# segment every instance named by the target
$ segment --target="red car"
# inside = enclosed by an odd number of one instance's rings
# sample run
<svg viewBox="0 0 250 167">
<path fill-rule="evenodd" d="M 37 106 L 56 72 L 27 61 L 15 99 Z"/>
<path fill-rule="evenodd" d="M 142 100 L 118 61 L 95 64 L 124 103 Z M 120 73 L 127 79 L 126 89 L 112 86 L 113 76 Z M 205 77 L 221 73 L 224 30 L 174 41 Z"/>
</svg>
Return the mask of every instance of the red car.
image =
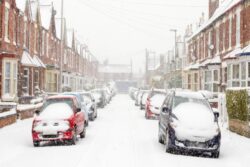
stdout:
<svg viewBox="0 0 250 167">
<path fill-rule="evenodd" d="M 79 134 L 81 138 L 84 138 L 86 133 L 85 124 L 84 125 L 85 119 L 84 114 L 81 110 L 81 106 L 77 100 L 75 96 L 65 95 L 59 95 L 53 96 L 48 98 L 45 103 L 41 111 L 38 115 L 33 121 L 32 130 L 33 145 L 36 147 L 40 146 L 40 142 L 45 141 L 59 141 L 71 144 L 76 144 L 77 137 Z"/>
<path fill-rule="evenodd" d="M 148 96 L 145 107 L 145 118 L 148 119 L 158 119 L 158 118 L 160 114 L 160 110 L 161 106 L 163 103 L 165 99 L 166 93 L 166 91 L 164 90 L 158 89 L 154 89 L 152 90 L 151 90 Z"/>
</svg>

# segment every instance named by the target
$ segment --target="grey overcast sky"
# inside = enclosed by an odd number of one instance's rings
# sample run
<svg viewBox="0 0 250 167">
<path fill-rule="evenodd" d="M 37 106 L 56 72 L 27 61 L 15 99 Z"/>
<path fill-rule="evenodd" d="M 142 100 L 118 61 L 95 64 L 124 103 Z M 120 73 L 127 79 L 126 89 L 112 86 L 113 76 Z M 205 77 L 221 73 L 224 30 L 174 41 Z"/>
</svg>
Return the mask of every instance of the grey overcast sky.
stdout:
<svg viewBox="0 0 250 167">
<path fill-rule="evenodd" d="M 145 56 L 145 47 L 158 53 L 165 53 L 174 46 L 174 35 L 169 30 L 174 28 L 178 30 L 179 33 L 183 34 L 187 24 L 193 23 L 197 22 L 203 11 L 207 15 L 208 7 L 208 0 L 176 0 L 172 1 L 168 0 L 64 0 L 64 9 L 68 28 L 74 28 L 82 40 L 84 40 L 89 47 L 91 51 L 98 59 L 101 62 L 108 58 L 110 63 L 129 64 L 132 58 L 135 71 L 144 70 Z M 61 0 L 53 0 L 57 10 L 60 6 Z M 60 17 L 60 11 L 57 12 L 57 17 Z"/>
</svg>

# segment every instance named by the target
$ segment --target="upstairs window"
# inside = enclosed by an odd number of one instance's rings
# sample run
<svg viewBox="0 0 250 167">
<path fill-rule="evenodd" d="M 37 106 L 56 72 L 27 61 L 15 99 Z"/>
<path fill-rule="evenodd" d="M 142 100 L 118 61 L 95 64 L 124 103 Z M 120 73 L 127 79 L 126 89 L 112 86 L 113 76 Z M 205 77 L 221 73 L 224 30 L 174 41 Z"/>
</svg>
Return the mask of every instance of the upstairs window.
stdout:
<svg viewBox="0 0 250 167">
<path fill-rule="evenodd" d="M 236 16 L 236 45 L 240 45 L 240 23 L 241 25 L 240 20 L 240 12 L 238 12 Z"/>
<path fill-rule="evenodd" d="M 9 42 L 9 5 L 10 4 L 6 3 L 5 10 L 5 17 L 4 21 L 5 33 L 5 41 L 8 42 Z"/>
</svg>

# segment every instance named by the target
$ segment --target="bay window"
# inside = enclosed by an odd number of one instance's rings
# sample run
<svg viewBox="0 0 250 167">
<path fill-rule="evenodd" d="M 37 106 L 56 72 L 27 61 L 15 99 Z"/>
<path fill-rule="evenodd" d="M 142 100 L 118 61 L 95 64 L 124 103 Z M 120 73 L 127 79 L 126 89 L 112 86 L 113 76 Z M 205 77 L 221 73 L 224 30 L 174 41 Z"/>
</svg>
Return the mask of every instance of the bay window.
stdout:
<svg viewBox="0 0 250 167">
<path fill-rule="evenodd" d="M 205 90 L 212 91 L 212 72 L 210 71 L 205 71 Z"/>
<path fill-rule="evenodd" d="M 24 94 L 28 94 L 29 90 L 29 69 L 27 68 L 25 68 L 23 72 L 23 84 L 22 89 Z"/>
</svg>

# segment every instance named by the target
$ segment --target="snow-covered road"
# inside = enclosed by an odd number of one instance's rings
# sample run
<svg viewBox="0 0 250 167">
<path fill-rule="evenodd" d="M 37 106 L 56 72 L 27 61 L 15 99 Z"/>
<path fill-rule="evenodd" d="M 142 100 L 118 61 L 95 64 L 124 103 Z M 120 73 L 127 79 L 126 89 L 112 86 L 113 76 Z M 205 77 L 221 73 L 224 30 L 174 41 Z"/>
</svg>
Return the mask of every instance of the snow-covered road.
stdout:
<svg viewBox="0 0 250 167">
<path fill-rule="evenodd" d="M 225 131 L 222 137 L 221 157 L 217 159 L 167 154 L 164 150 L 164 146 L 159 144 L 157 140 L 157 136 L 158 122 L 154 120 L 145 120 L 143 112 L 134 106 L 133 102 L 128 95 L 117 95 L 109 105 L 104 109 L 98 111 L 98 118 L 95 122 L 91 122 L 87 130 L 87 135 L 85 139 L 78 141 L 77 145 L 73 146 L 47 146 L 36 148 L 33 147 L 31 136 L 31 127 L 32 119 L 23 121 L 20 121 L 16 124 L 0 129 L 0 167 L 32 167 L 30 166 L 43 167 L 57 166 L 64 167 L 152 167 L 164 167 L 168 166 L 175 167 L 196 167 L 200 166 L 205 167 L 250 167 L 250 140 L 232 133 Z"/>
</svg>

